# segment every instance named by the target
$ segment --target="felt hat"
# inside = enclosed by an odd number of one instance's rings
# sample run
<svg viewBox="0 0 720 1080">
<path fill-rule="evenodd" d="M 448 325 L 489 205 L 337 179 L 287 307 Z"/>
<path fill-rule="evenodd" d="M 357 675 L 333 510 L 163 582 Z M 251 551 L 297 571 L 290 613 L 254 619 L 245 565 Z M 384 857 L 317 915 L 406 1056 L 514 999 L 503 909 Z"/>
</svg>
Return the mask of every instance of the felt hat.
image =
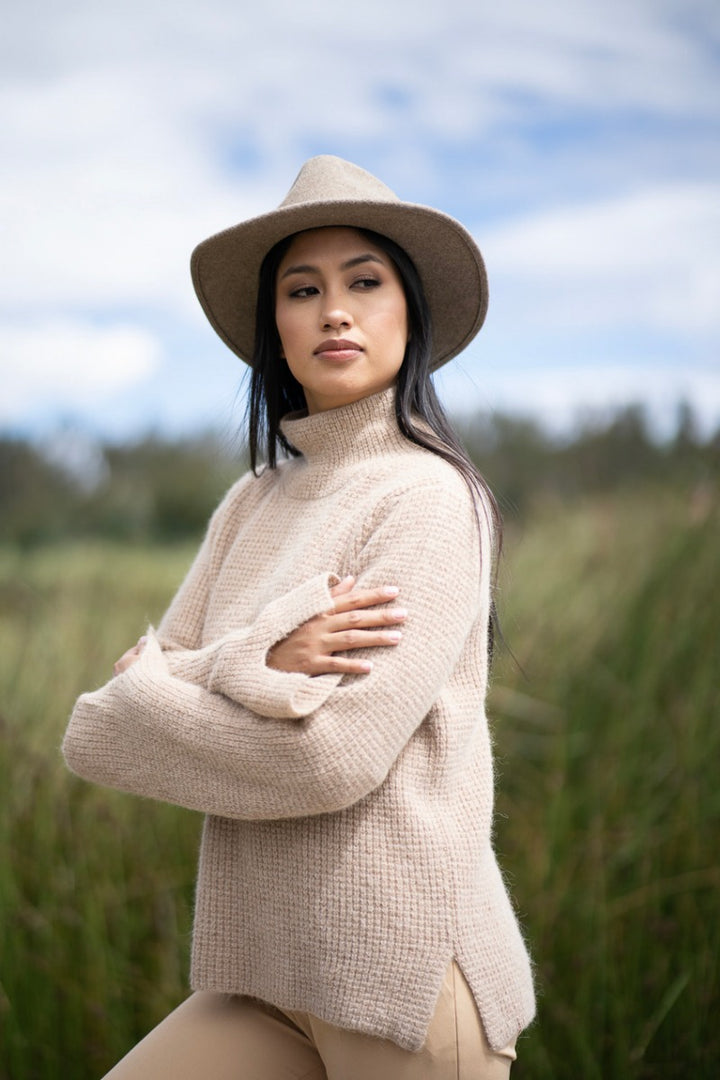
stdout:
<svg viewBox="0 0 720 1080">
<path fill-rule="evenodd" d="M 401 201 L 387 186 L 361 167 L 334 156 L 322 155 L 307 160 L 285 198 L 275 210 L 239 223 L 201 242 L 190 257 L 193 285 L 208 319 L 223 341 L 245 361 L 250 364 L 254 345 L 256 304 L 259 270 L 266 253 L 280 240 L 297 232 L 325 226 L 344 226 L 372 230 L 393 240 L 412 258 L 422 280 L 433 321 L 433 370 L 459 353 L 479 331 L 487 311 L 488 295 L 486 271 L 481 253 L 468 231 L 452 217 L 430 207 Z"/>
</svg>

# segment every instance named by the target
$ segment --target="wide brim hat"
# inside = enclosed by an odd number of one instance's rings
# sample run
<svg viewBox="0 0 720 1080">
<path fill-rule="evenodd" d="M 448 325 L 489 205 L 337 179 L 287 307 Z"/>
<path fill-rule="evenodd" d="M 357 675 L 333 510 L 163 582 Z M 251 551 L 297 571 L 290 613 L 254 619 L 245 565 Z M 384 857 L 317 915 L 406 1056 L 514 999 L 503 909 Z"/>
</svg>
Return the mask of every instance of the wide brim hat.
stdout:
<svg viewBox="0 0 720 1080">
<path fill-rule="evenodd" d="M 433 371 L 463 350 L 478 332 L 485 318 L 488 301 L 487 276 L 482 256 L 470 233 L 453 217 L 430 207 L 401 201 L 390 188 L 359 166 L 328 154 L 309 159 L 303 166 L 286 197 L 275 210 L 239 223 L 199 243 L 191 257 L 192 282 L 208 319 L 222 340 L 247 363 L 252 363 L 259 271 L 264 257 L 277 242 L 297 232 L 326 226 L 343 226 L 371 230 L 394 240 L 412 259 L 420 276 L 431 312 L 433 327 Z"/>
</svg>

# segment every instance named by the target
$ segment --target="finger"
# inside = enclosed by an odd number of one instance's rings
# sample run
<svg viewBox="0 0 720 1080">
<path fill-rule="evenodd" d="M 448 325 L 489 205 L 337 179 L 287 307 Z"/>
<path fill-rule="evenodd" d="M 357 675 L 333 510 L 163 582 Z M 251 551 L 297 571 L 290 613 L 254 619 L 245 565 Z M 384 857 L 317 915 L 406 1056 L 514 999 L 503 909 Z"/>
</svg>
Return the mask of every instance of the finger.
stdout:
<svg viewBox="0 0 720 1080">
<path fill-rule="evenodd" d="M 117 675 L 122 673 L 138 659 L 144 647 L 140 642 L 128 650 L 113 664 L 113 674 Z"/>
<path fill-rule="evenodd" d="M 355 589 L 335 601 L 334 612 L 338 613 L 351 610 L 385 604 L 397 597 L 400 590 L 394 586 L 385 586 L 380 588 L 359 590 Z"/>
<path fill-rule="evenodd" d="M 352 590 L 356 579 L 352 576 L 347 576 L 336 585 L 331 587 L 330 592 L 333 597 L 340 596 Z"/>
<path fill-rule="evenodd" d="M 372 661 L 333 655 L 328 655 L 318 658 L 314 665 L 315 669 L 314 674 L 366 674 L 370 672 L 373 666 Z"/>
<path fill-rule="evenodd" d="M 406 621 L 408 611 L 404 608 L 371 608 L 354 611 L 344 611 L 339 615 L 330 615 L 326 617 L 323 629 L 325 641 L 331 635 L 356 632 L 364 634 L 373 630 L 381 630 L 383 626 L 397 626 Z"/>
<path fill-rule="evenodd" d="M 367 609 L 356 609 L 326 616 L 325 623 L 326 632 L 337 633 L 354 629 L 364 630 L 388 625 L 393 626 L 404 621 L 407 616 L 407 609 L 400 607 L 379 607 Z"/>
<path fill-rule="evenodd" d="M 333 634 L 324 645 L 329 653 L 357 649 L 397 645 L 403 637 L 402 632 L 398 630 L 381 631 L 361 630 L 351 630 Z"/>
</svg>

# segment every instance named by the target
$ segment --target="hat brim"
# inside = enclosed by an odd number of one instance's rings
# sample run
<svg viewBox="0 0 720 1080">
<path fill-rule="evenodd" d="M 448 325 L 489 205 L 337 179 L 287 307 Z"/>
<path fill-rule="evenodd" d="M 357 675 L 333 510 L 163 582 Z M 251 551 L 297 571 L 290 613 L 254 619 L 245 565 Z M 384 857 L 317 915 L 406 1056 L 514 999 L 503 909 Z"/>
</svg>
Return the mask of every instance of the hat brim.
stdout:
<svg viewBox="0 0 720 1080">
<path fill-rule="evenodd" d="M 488 304 L 487 276 L 482 255 L 470 234 L 454 218 L 430 207 L 402 202 L 330 200 L 282 207 L 229 228 L 202 241 L 191 254 L 191 274 L 196 293 L 210 323 L 226 345 L 246 362 L 251 364 L 254 345 L 257 292 L 260 267 L 267 252 L 282 239 L 299 231 L 328 226 L 345 226 L 375 231 L 398 243 L 413 260 L 425 290 L 433 322 L 433 371 L 463 350 L 482 327 Z"/>
</svg>

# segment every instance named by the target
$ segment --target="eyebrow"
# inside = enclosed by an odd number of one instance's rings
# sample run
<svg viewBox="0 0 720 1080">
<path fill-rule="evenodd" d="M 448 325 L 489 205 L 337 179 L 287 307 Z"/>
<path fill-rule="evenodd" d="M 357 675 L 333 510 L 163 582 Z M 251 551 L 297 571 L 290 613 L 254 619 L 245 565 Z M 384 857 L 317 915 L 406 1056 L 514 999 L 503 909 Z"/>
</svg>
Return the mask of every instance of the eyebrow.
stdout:
<svg viewBox="0 0 720 1080">
<path fill-rule="evenodd" d="M 354 257 L 341 264 L 340 269 L 344 271 L 366 262 L 374 262 L 384 266 L 385 264 L 382 259 L 369 252 Z M 299 264 L 287 268 L 281 276 L 280 281 L 291 275 L 302 273 L 320 273 L 319 267 L 308 264 Z"/>
</svg>

